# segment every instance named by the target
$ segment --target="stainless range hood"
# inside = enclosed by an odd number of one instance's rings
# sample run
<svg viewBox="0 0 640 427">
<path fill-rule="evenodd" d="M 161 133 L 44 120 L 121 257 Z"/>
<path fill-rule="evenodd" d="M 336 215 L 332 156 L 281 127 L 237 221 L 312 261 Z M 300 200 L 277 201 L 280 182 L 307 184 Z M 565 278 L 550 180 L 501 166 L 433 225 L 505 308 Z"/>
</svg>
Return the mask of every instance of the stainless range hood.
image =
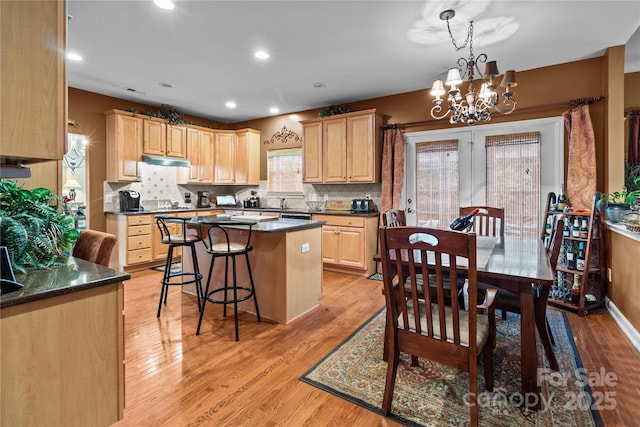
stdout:
<svg viewBox="0 0 640 427">
<path fill-rule="evenodd" d="M 31 169 L 25 166 L 21 163 L 17 164 L 0 164 L 0 178 L 31 178 Z"/>
<path fill-rule="evenodd" d="M 153 165 L 165 166 L 184 167 L 190 167 L 190 162 L 186 159 L 167 157 L 158 156 L 154 155 L 148 155 L 144 154 L 146 155 L 142 155 L 142 161 L 148 164 Z"/>
</svg>

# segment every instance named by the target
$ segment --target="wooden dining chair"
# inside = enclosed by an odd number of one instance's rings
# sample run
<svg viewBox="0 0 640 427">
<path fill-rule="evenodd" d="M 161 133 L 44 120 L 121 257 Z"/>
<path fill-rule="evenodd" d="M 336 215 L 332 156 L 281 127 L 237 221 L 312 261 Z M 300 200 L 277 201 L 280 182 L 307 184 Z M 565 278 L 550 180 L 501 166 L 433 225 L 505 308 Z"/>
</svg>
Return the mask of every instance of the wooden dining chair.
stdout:
<svg viewBox="0 0 640 427">
<path fill-rule="evenodd" d="M 491 236 L 500 238 L 502 241 L 504 238 L 504 208 L 499 208 L 487 206 L 468 206 L 459 208 L 459 215 L 462 216 L 470 213 L 476 208 L 480 210 L 476 215 L 471 230 L 479 236 Z"/>
<path fill-rule="evenodd" d="M 112 251 L 116 242 L 116 236 L 111 234 L 95 230 L 88 229 L 81 230 L 72 251 L 72 256 L 86 260 L 103 266 L 108 267 L 111 259 Z"/>
<path fill-rule="evenodd" d="M 445 284 L 443 279 L 447 274 L 457 288 L 457 256 L 468 259 L 468 289 L 471 302 L 477 297 L 476 234 L 419 227 L 386 227 L 379 230 L 386 311 L 386 338 L 389 351 L 388 364 L 381 412 L 387 415 L 391 412 L 393 394 L 401 352 L 447 365 L 469 372 L 470 408 L 471 425 L 478 425 L 477 385 L 478 356 L 483 354 L 485 386 L 488 391 L 493 391 L 493 350 L 495 346 L 495 317 L 493 305 L 497 289 L 488 289 L 486 303 L 466 312 L 454 297 L 450 305 L 444 304 Z M 418 285 L 417 274 L 428 269 L 433 270 L 435 274 L 427 276 L 437 289 L 435 297 Z M 427 264 L 429 256 L 434 259 Z"/>
<path fill-rule="evenodd" d="M 389 227 L 406 226 L 406 215 L 404 210 L 396 209 L 392 209 L 385 211 L 382 218 L 384 227 Z"/>
</svg>

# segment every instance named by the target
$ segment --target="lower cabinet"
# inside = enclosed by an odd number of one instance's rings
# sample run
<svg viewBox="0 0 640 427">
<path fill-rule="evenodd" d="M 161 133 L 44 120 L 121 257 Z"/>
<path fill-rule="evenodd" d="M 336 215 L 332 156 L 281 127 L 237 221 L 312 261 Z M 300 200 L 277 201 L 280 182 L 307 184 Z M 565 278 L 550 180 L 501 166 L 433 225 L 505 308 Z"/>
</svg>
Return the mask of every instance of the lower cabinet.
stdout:
<svg viewBox="0 0 640 427">
<path fill-rule="evenodd" d="M 110 266 L 115 269 L 122 270 L 126 267 L 145 266 L 154 261 L 153 246 L 153 227 L 155 227 L 155 221 L 152 214 L 144 215 L 135 215 L 107 214 L 107 232 L 116 235 L 117 240 L 112 255 Z"/>
<path fill-rule="evenodd" d="M 378 223 L 378 217 L 368 217 L 348 215 L 319 215 L 313 215 L 313 220 L 325 221 L 322 231 L 322 252 L 323 264 L 325 269 L 350 273 L 365 276 L 375 273 L 375 265 L 373 258 L 377 249 L 377 242 L 376 235 Z"/>
</svg>

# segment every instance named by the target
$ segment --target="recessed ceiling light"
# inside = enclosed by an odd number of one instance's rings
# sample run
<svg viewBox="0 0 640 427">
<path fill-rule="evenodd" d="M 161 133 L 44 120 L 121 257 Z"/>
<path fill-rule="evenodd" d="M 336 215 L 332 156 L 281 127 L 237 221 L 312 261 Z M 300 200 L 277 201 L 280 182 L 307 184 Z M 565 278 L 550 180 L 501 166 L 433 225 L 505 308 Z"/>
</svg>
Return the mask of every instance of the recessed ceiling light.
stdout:
<svg viewBox="0 0 640 427">
<path fill-rule="evenodd" d="M 162 87 L 167 88 L 172 88 L 173 86 L 172 84 L 163 82 L 161 82 L 158 84 Z"/>
<path fill-rule="evenodd" d="M 226 107 L 230 109 L 236 108 L 237 105 L 236 102 L 232 101 L 227 101 L 225 104 Z"/>
<path fill-rule="evenodd" d="M 265 51 L 257 51 L 254 53 L 254 57 L 258 59 L 263 59 L 261 60 L 269 59 L 270 57 L 269 53 Z"/>
<path fill-rule="evenodd" d="M 67 52 L 66 57 L 69 60 L 78 62 L 83 60 L 82 56 L 79 55 L 79 54 L 71 52 Z"/>
<path fill-rule="evenodd" d="M 275 114 L 279 113 L 279 108 L 277 107 L 272 107 L 269 109 L 270 113 Z"/>
<path fill-rule="evenodd" d="M 175 6 L 171 0 L 154 0 L 154 4 L 160 8 L 167 10 L 171 10 L 175 8 Z"/>
<path fill-rule="evenodd" d="M 313 83 L 313 87 L 316 88 L 322 88 L 326 87 L 326 84 L 321 82 L 315 82 L 317 83 Z"/>
</svg>

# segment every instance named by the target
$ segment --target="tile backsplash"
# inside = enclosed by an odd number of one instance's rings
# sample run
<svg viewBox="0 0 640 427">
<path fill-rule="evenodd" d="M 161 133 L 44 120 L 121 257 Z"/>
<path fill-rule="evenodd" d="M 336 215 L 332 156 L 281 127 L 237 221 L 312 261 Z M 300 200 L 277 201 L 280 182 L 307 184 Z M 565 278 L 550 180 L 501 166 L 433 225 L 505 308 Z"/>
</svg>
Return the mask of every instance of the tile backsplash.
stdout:
<svg viewBox="0 0 640 427">
<path fill-rule="evenodd" d="M 119 201 L 118 192 L 122 190 L 133 190 L 140 193 L 142 206 L 147 210 L 157 209 L 159 204 L 170 202 L 177 202 L 179 206 L 195 207 L 197 196 L 197 191 L 208 191 L 212 194 L 233 194 L 241 207 L 243 200 L 250 197 L 252 191 L 256 191 L 256 196 L 260 198 L 261 207 L 271 207 L 276 208 L 280 206 L 280 200 L 283 196 L 267 192 L 267 181 L 261 181 L 259 186 L 243 186 L 187 185 L 177 184 L 177 168 L 173 167 L 149 165 L 144 163 L 139 163 L 141 181 L 133 183 L 104 183 L 104 211 L 119 211 Z M 307 210 L 306 201 L 314 199 L 319 200 L 350 200 L 354 198 L 363 198 L 367 196 L 374 200 L 375 205 L 379 209 L 381 198 L 381 184 L 303 184 L 303 195 L 285 195 L 286 206 L 290 208 Z M 185 204 L 185 192 L 191 193 L 191 206 Z"/>
</svg>

